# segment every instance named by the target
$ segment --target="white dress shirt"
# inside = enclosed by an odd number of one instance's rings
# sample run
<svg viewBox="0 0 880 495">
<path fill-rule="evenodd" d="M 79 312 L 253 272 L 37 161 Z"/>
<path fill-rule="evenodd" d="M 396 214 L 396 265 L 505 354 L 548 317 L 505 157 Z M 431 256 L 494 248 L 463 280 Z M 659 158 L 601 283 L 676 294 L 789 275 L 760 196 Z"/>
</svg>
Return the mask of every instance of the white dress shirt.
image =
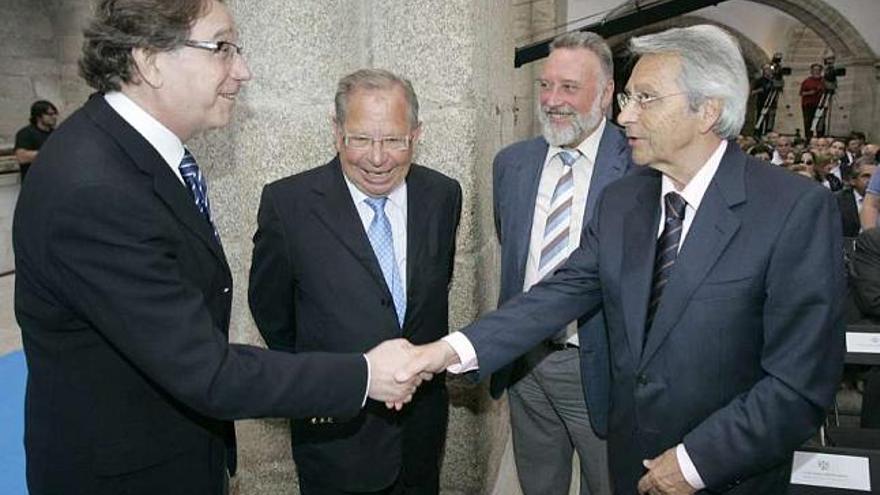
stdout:
<svg viewBox="0 0 880 495">
<path fill-rule="evenodd" d="M 564 171 L 564 166 L 558 153 L 571 150 L 549 145 L 542 170 L 535 205 L 523 288 L 525 292 L 539 281 L 539 269 L 541 253 L 544 246 L 544 232 L 550 212 L 552 197 L 556 186 Z M 584 222 L 585 207 L 600 141 L 606 124 L 603 118 L 596 129 L 575 148 L 580 152 L 572 165 L 573 183 L 573 193 L 571 217 L 568 242 L 564 249 L 566 257 L 579 246 Z M 576 320 L 567 326 L 565 341 L 574 345 L 579 345 Z"/>
<path fill-rule="evenodd" d="M 664 175 L 661 179 L 661 195 L 659 200 L 661 207 L 661 217 L 657 227 L 657 238 L 662 233 L 662 229 L 665 222 L 665 212 L 663 206 L 663 198 L 667 192 L 675 191 L 680 194 L 686 202 L 686 208 L 679 245 L 679 251 L 684 244 L 687 235 L 704 196 L 719 166 L 728 144 L 726 140 L 722 140 L 716 149 L 707 161 L 681 191 L 676 190 L 673 181 Z M 478 364 L 475 350 L 472 344 L 462 332 L 455 332 L 443 338 L 453 349 L 459 357 L 460 363 L 450 366 L 447 370 L 451 373 L 462 373 L 478 369 Z M 679 443 L 676 448 L 676 456 L 683 475 L 689 484 L 697 490 L 702 489 L 705 485 L 688 454 L 683 444 Z"/>
<path fill-rule="evenodd" d="M 170 130 L 162 124 L 122 92 L 111 92 L 104 95 L 105 100 L 111 108 L 119 114 L 121 118 L 134 128 L 159 154 L 166 162 L 180 182 L 185 185 L 179 169 L 179 166 L 184 155 L 184 146 L 180 139 Z"/>
</svg>

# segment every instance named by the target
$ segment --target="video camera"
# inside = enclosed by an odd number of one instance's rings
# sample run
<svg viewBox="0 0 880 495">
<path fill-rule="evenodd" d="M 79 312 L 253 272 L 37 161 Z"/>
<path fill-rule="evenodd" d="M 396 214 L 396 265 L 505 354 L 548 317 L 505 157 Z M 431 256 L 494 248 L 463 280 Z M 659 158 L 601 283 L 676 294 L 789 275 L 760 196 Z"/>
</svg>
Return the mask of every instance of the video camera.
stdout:
<svg viewBox="0 0 880 495">
<path fill-rule="evenodd" d="M 824 75 L 823 75 L 825 86 L 825 91 L 831 93 L 835 91 L 837 87 L 837 78 L 842 77 L 846 75 L 846 69 L 842 67 L 835 67 L 835 57 L 829 56 L 824 59 Z"/>
<path fill-rule="evenodd" d="M 782 59 L 783 57 L 781 53 L 777 52 L 774 55 L 769 66 L 774 88 L 780 89 L 784 87 L 783 76 L 791 75 L 791 67 L 782 67 Z"/>
</svg>

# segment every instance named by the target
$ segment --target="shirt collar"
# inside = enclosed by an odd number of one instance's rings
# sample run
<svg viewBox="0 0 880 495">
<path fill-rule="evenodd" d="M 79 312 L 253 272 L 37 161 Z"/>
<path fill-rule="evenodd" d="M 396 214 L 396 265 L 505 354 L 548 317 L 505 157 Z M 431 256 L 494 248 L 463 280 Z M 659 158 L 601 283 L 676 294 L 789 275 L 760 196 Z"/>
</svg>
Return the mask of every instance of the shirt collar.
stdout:
<svg viewBox="0 0 880 495">
<path fill-rule="evenodd" d="M 108 105 L 151 144 L 179 177 L 178 167 L 184 154 L 184 145 L 177 136 L 122 92 L 108 92 L 104 97 Z"/>
<path fill-rule="evenodd" d="M 661 198 L 665 196 L 668 192 L 677 192 L 696 212 L 719 166 L 728 144 L 726 140 L 721 140 L 717 148 L 702 167 L 698 171 L 682 191 L 677 191 L 672 180 L 665 175 L 661 175 L 662 179 Z"/>
<path fill-rule="evenodd" d="M 576 149 L 588 159 L 590 163 L 595 164 L 598 152 L 599 145 L 606 125 L 606 119 L 602 118 L 594 131 L 588 137 L 578 144 Z M 544 161 L 549 163 L 549 159 L 555 156 L 562 151 L 570 151 L 570 149 L 550 145 L 548 151 L 548 160 Z"/>
</svg>

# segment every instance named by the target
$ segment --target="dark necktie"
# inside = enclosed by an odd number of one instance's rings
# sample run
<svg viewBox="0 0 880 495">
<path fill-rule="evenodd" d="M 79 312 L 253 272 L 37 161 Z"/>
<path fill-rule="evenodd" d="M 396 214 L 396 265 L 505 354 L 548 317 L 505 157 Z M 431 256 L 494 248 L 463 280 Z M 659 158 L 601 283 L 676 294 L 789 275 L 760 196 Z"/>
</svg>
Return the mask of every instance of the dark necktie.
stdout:
<svg viewBox="0 0 880 495">
<path fill-rule="evenodd" d="M 681 196 L 674 192 L 669 192 L 664 196 L 665 222 L 663 230 L 658 240 L 654 266 L 651 295 L 646 321 L 645 337 L 651 326 L 665 286 L 673 269 L 677 257 L 685 213 L 686 202 Z"/>
<path fill-rule="evenodd" d="M 834 192 L 842 189 L 842 184 L 840 179 L 833 173 L 828 173 L 830 174 L 826 174 L 826 179 L 829 184 L 829 189 Z"/>
<path fill-rule="evenodd" d="M 219 240 L 219 236 L 215 228 L 211 219 L 210 206 L 207 194 L 207 184 L 199 169 L 194 158 L 188 150 L 186 150 L 179 166 L 180 173 L 185 183 L 192 195 L 195 203 L 199 211 L 211 225 L 215 237 Z"/>
</svg>

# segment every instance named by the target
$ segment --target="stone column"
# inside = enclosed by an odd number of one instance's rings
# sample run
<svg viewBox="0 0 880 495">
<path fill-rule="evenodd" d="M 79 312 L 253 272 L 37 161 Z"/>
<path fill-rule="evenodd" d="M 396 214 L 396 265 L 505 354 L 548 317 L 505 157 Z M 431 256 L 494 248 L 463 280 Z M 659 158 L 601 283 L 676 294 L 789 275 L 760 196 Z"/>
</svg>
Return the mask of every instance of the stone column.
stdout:
<svg viewBox="0 0 880 495">
<path fill-rule="evenodd" d="M 256 213 L 262 186 L 267 182 L 323 164 L 333 156 L 330 122 L 335 83 L 342 75 L 361 67 L 384 67 L 411 79 L 420 100 L 425 133 L 415 161 L 459 179 L 464 193 L 464 207 L 459 231 L 454 284 L 451 290 L 451 329 L 458 329 L 486 309 L 494 307 L 497 293 L 497 251 L 491 214 L 491 161 L 498 148 L 513 140 L 513 61 L 512 6 L 504 0 L 407 1 L 303 0 L 293 3 L 282 0 L 229 0 L 230 6 L 236 16 L 254 78 L 240 98 L 236 119 L 229 128 L 209 134 L 194 145 L 210 180 L 215 215 L 236 282 L 231 340 L 263 344 L 248 312 L 246 291 Z M 449 380 L 451 403 L 450 424 L 441 482 L 443 494 L 484 494 L 493 484 L 507 435 L 507 412 L 489 398 L 484 388 L 454 378 Z M 288 493 L 296 483 L 290 456 L 287 426 L 283 420 L 239 421 L 240 472 L 233 487 L 240 493 Z"/>
</svg>

